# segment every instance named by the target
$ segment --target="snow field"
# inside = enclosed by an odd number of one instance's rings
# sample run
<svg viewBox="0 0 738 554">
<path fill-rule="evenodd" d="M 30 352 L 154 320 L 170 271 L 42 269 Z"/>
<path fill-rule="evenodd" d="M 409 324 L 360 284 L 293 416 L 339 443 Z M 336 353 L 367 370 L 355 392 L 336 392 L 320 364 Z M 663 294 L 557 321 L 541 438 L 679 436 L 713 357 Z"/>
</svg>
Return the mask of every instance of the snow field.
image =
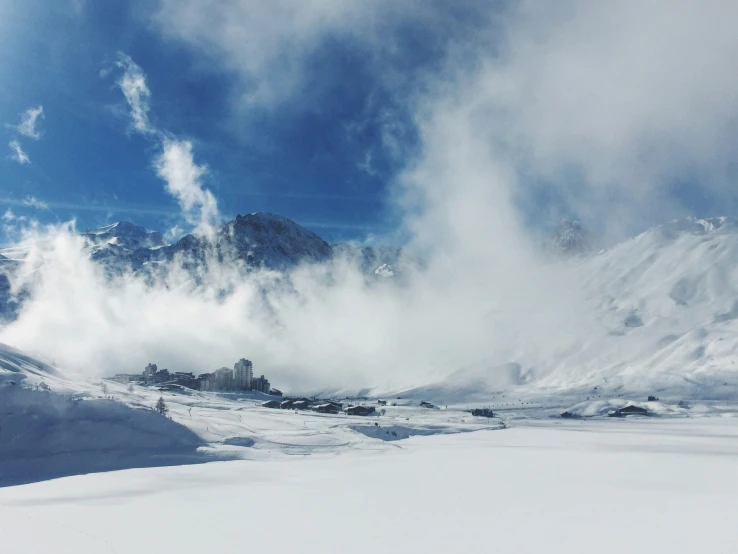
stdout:
<svg viewBox="0 0 738 554">
<path fill-rule="evenodd" d="M 137 469 L 72 477 L 0 490 L 0 535 L 9 552 L 76 554 L 111 552 L 121 554 L 154 551 L 182 553 L 263 551 L 382 552 L 596 552 L 606 554 L 628 551 L 681 553 L 696 552 L 733 553 L 738 542 L 738 479 L 738 418 L 616 421 L 603 433 L 604 421 L 536 422 L 508 430 L 408 438 L 388 450 L 371 453 L 344 449 L 338 456 L 279 457 L 266 463 L 243 460 L 177 467 Z"/>
</svg>

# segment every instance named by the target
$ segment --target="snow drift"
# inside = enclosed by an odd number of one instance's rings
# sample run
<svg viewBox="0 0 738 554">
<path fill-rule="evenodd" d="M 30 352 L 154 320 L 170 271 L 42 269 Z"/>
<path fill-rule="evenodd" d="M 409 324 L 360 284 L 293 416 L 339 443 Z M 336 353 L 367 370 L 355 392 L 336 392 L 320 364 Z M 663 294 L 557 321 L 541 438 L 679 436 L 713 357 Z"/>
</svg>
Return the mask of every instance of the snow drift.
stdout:
<svg viewBox="0 0 738 554">
<path fill-rule="evenodd" d="M 145 406 L 135 408 L 120 402 L 83 395 L 60 394 L 51 390 L 50 383 L 56 388 L 63 378 L 52 366 L 0 343 L 0 487 L 70 475 L 138 467 L 161 466 L 203 462 L 212 459 L 197 450 L 205 442 L 193 432 Z"/>
</svg>

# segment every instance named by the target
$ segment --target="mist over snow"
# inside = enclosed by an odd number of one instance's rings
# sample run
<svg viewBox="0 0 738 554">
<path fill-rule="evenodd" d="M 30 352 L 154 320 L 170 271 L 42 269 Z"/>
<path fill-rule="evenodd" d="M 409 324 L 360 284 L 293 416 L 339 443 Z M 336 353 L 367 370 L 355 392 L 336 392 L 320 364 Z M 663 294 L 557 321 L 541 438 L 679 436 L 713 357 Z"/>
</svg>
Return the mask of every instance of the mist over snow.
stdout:
<svg viewBox="0 0 738 554">
<path fill-rule="evenodd" d="M 729 265 L 737 258 L 734 233 L 696 234 L 687 230 L 670 240 L 653 231 L 631 238 L 652 225 L 691 215 L 689 207 L 671 194 L 675 183 L 685 176 L 698 176 L 697 186 L 727 203 L 733 199 L 738 77 L 730 70 L 738 42 L 734 28 L 738 7 L 721 2 L 622 2 L 612 6 L 572 0 L 552 6 L 526 1 L 505 9 L 481 3 L 482 22 L 441 39 L 442 61 L 407 86 L 378 30 L 393 32 L 419 17 L 438 26 L 444 10 L 435 3 L 413 3 L 405 11 L 381 1 L 373 7 L 314 2 L 293 12 L 249 2 L 227 2 L 201 21 L 202 3 L 191 1 L 171 11 L 165 1 L 155 20 L 165 34 L 223 60 L 241 83 L 238 111 L 256 105 L 277 109 L 304 86 L 301 64 L 280 66 L 283 55 L 299 61 L 324 41 L 373 21 L 372 30 L 352 37 L 379 61 L 374 69 L 385 93 L 406 107 L 418 144 L 388 188 L 388 203 L 400 218 L 404 256 L 423 262 L 409 267 L 401 279 L 368 280 L 356 261 L 339 256 L 278 271 L 223 261 L 214 250 L 203 249 L 203 263 L 193 272 L 186 259 L 176 256 L 164 271 L 110 273 L 89 258 L 89 246 L 73 224 L 14 226 L 23 255 L 11 285 L 29 294 L 17 319 L 0 330 L 0 341 L 47 356 L 63 366 L 98 375 L 137 371 L 150 361 L 175 371 L 209 371 L 245 356 L 281 387 L 297 390 L 403 389 L 463 376 L 494 386 L 599 382 L 607 377 L 636 386 L 627 376 L 702 371 L 707 335 L 718 339 L 716 314 L 730 312 L 737 281 Z M 225 217 L 208 182 L 209 169 L 195 142 L 152 124 L 148 76 L 131 57 L 119 55 L 115 80 L 128 106 L 132 131 L 149 142 L 151 169 L 178 204 L 195 240 L 212 245 Z M 599 256 L 562 260 L 541 249 L 540 233 L 571 214 L 588 222 L 611 248 Z M 673 343 L 704 354 L 678 354 L 667 364 L 664 348 Z M 399 136 L 388 131 L 382 146 L 405 154 Z M 264 30 L 258 49 L 241 41 L 245 32 Z M 724 272 L 700 272 L 720 262 Z M 554 200 L 542 200 L 543 188 Z"/>
<path fill-rule="evenodd" d="M 209 259 L 195 278 L 178 259 L 165 274 L 144 276 L 130 272 L 112 276 L 91 259 L 83 239 L 69 226 L 46 228 L 26 235 L 23 245 L 27 252 L 15 286 L 29 286 L 29 296 L 17 320 L 1 330 L 0 341 L 48 356 L 62 366 L 100 375 L 136 370 L 152 360 L 175 371 L 207 371 L 247 355 L 258 363 L 258 368 L 291 388 L 324 388 L 405 387 L 438 379 L 461 367 L 496 365 L 526 352 L 555 346 L 565 335 L 552 336 L 551 329 L 567 327 L 566 322 L 555 323 L 565 304 L 565 283 L 559 283 L 559 306 L 543 302 L 560 278 L 553 273 L 527 277 L 532 295 L 515 295 L 525 272 L 523 266 L 502 273 L 492 285 L 494 273 L 453 270 L 454 259 L 434 262 L 426 269 L 415 269 L 401 280 L 368 281 L 356 262 L 340 257 L 327 262 L 301 265 L 285 273 L 267 270 L 244 271 L 238 264 Z M 488 292 L 495 289 L 508 292 L 507 298 Z"/>
</svg>

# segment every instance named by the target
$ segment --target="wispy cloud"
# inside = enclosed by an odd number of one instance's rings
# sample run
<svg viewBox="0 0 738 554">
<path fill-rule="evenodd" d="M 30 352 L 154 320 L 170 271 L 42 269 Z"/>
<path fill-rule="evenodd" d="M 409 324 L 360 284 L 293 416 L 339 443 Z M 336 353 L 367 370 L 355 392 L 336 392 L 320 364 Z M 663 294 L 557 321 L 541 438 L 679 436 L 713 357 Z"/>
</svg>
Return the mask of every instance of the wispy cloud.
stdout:
<svg viewBox="0 0 738 554">
<path fill-rule="evenodd" d="M 41 131 L 37 128 L 38 120 L 44 118 L 44 113 L 43 106 L 40 105 L 34 108 L 30 108 L 21 114 L 21 122 L 14 128 L 18 133 L 26 137 L 38 140 L 41 138 Z"/>
<path fill-rule="evenodd" d="M 12 153 L 9 155 L 10 159 L 14 160 L 22 165 L 26 164 L 30 164 L 30 160 L 29 156 L 25 153 L 20 144 L 17 140 L 11 140 L 8 145 Z"/>
<path fill-rule="evenodd" d="M 99 212 L 113 215 L 114 214 L 151 215 L 166 217 L 171 217 L 179 214 L 178 210 L 135 204 L 98 204 L 83 202 L 70 202 L 46 201 L 42 202 L 35 200 L 44 207 L 44 209 L 75 212 L 82 211 Z M 33 201 L 33 197 L 23 199 L 8 197 L 0 197 L 0 205 L 19 207 L 29 207 L 34 206 L 28 202 Z"/>
<path fill-rule="evenodd" d="M 27 196 L 22 202 L 24 206 L 37 208 L 38 209 L 48 209 L 49 205 L 45 202 L 40 200 L 33 196 Z"/>
<path fill-rule="evenodd" d="M 195 163 L 190 141 L 171 140 L 167 139 L 163 144 L 163 153 L 155 160 L 156 174 L 166 182 L 166 190 L 177 199 L 188 222 L 195 225 L 198 232 L 207 234 L 218 218 L 217 201 L 211 192 L 202 186 L 202 177 L 208 172 L 206 167 Z"/>
<path fill-rule="evenodd" d="M 123 74 L 117 83 L 123 93 L 130 108 L 133 127 L 136 131 L 142 134 L 157 134 L 157 132 L 149 120 L 148 114 L 150 110 L 149 100 L 151 95 L 150 91 L 146 83 L 146 78 L 142 69 L 133 61 L 131 57 L 119 52 L 117 64 L 116 65 L 123 70 Z"/>
<path fill-rule="evenodd" d="M 217 202 L 213 194 L 203 186 L 202 179 L 207 173 L 207 168 L 195 162 L 190 141 L 175 138 L 165 131 L 156 128 L 149 119 L 148 114 L 150 110 L 149 101 L 151 94 L 146 82 L 146 77 L 142 69 L 127 55 L 120 53 L 117 64 L 123 71 L 122 77 L 118 80 L 118 84 L 128 103 L 134 129 L 141 134 L 155 138 L 163 151 L 153 161 L 158 176 L 166 182 L 166 189 L 178 202 L 187 221 L 195 227 L 196 232 L 206 235 L 212 233 L 212 227 L 219 219 Z"/>
</svg>

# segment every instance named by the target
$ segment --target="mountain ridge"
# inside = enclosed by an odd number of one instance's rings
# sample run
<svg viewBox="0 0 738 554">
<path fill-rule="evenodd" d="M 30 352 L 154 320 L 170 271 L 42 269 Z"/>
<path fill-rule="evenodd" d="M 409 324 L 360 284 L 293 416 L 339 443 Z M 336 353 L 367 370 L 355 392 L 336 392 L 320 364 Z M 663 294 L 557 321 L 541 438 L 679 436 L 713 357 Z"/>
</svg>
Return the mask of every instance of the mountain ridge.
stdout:
<svg viewBox="0 0 738 554">
<path fill-rule="evenodd" d="M 609 248 L 575 257 L 566 257 L 552 269 L 579 294 L 587 309 L 560 316 L 591 318 L 576 327 L 581 336 L 561 338 L 567 342 L 546 353 L 528 349 L 505 360 L 493 354 L 455 369 L 452 380 L 436 384 L 438 390 L 467 388 L 490 391 L 501 387 L 544 387 L 550 389 L 588 388 L 593 386 L 658 392 L 685 387 L 708 390 L 714 397 L 738 392 L 738 225 L 733 217 L 703 219 L 689 218 L 667 222 Z M 401 250 L 328 244 L 312 233 L 303 235 L 301 229 L 281 229 L 290 221 L 283 217 L 241 216 L 224 226 L 221 252 L 217 251 L 218 240 L 211 242 L 213 253 L 227 257 L 228 248 L 236 248 L 239 262 L 250 268 L 265 267 L 259 256 L 275 256 L 275 269 L 281 264 L 324 260 L 326 255 L 342 257 L 367 270 L 377 280 L 394 276 L 393 263 L 376 264 L 383 257 L 402 256 Z M 147 232 L 124 225 L 91 231 L 91 244 L 116 252 L 124 247 L 135 253 L 141 240 L 149 240 Z M 203 240 L 188 234 L 177 243 L 185 254 L 197 254 Z M 172 244 L 145 249 L 149 261 L 166 260 Z M 253 237 L 271 237 L 274 231 L 284 240 L 269 241 L 262 250 L 254 249 Z M 123 244 L 115 234 L 140 241 Z M 21 262 L 11 259 L 2 263 L 16 267 Z M 7 284 L 0 283 L 0 292 L 10 293 Z M 317 256 L 308 248 L 315 241 Z M 505 379 L 500 379 L 500 367 L 505 368 Z"/>
</svg>

